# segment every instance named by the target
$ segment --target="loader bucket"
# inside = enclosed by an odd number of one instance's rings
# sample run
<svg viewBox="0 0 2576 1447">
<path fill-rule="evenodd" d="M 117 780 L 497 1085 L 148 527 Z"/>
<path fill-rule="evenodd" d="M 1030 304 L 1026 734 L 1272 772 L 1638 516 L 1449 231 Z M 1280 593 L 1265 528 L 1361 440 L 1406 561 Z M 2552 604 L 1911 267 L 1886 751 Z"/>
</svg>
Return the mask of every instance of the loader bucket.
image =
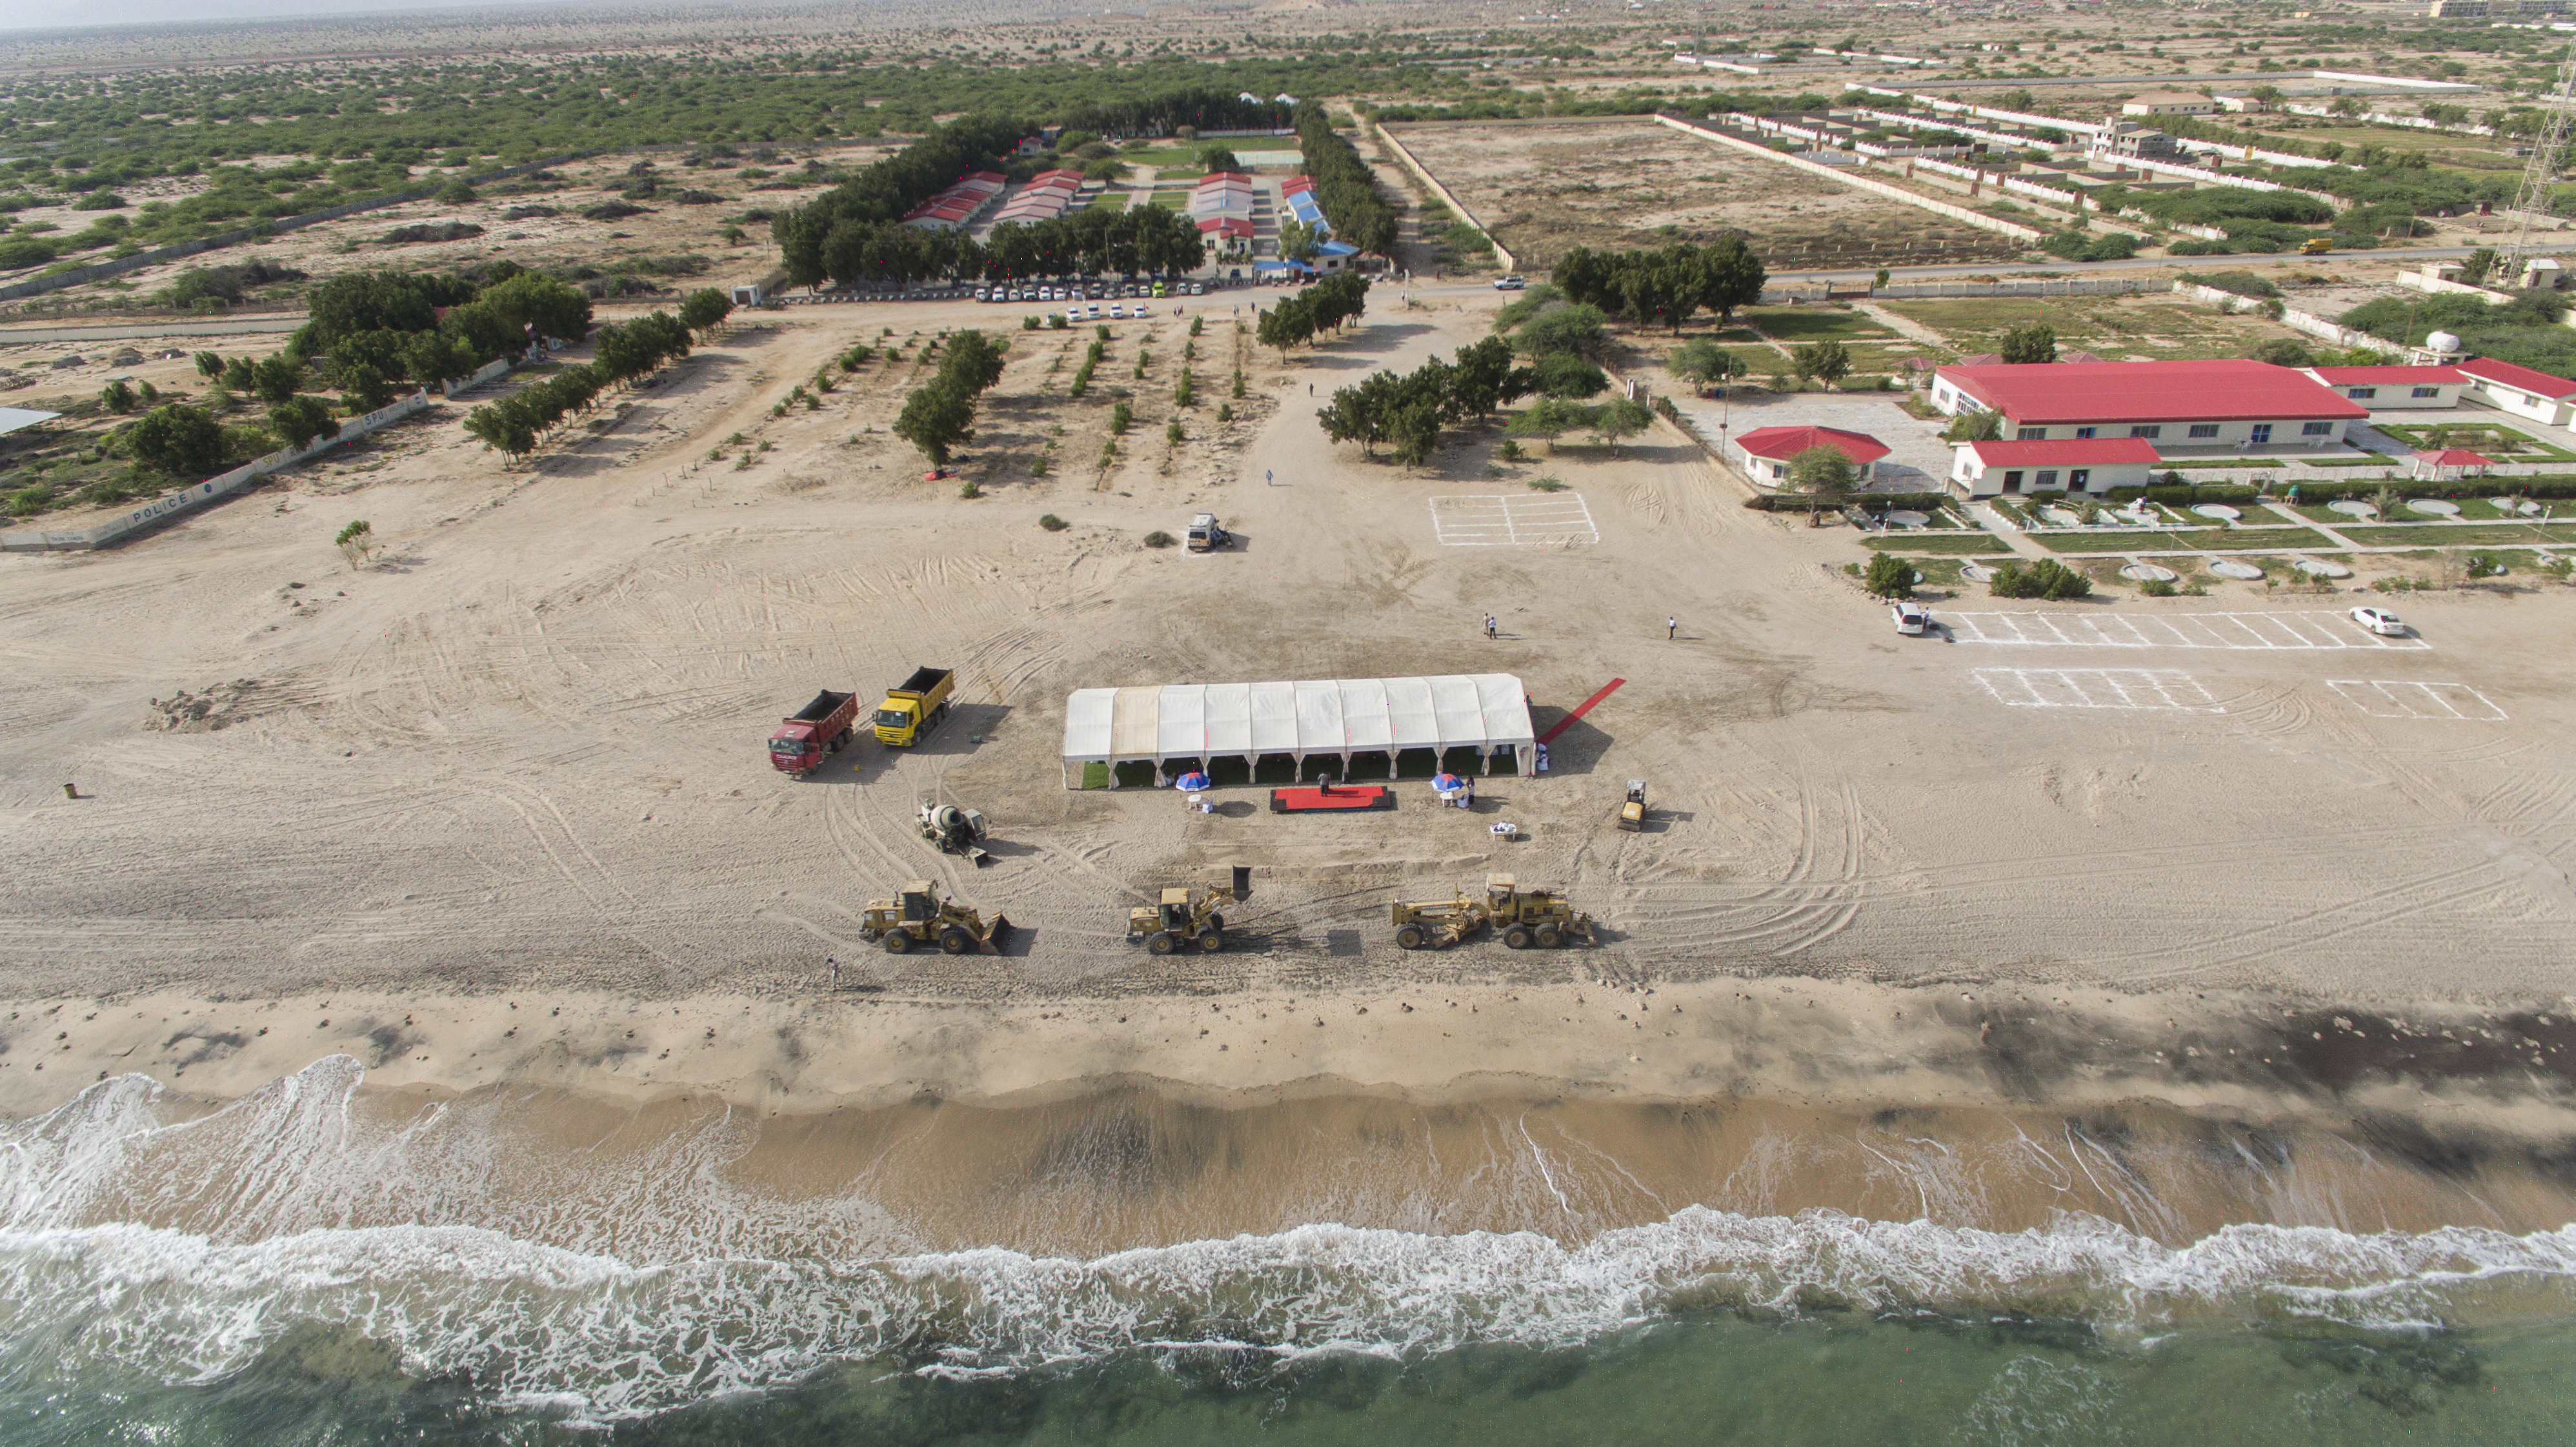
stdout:
<svg viewBox="0 0 2576 1447">
<path fill-rule="evenodd" d="M 1250 877 L 1251 866 L 1232 866 L 1232 884 L 1231 893 L 1234 900 L 1240 902 L 1248 898 L 1251 891 Z"/>
<path fill-rule="evenodd" d="M 998 951 L 1004 947 L 1011 932 L 1012 927 L 1006 916 L 996 915 L 993 919 L 985 940 Z"/>
</svg>

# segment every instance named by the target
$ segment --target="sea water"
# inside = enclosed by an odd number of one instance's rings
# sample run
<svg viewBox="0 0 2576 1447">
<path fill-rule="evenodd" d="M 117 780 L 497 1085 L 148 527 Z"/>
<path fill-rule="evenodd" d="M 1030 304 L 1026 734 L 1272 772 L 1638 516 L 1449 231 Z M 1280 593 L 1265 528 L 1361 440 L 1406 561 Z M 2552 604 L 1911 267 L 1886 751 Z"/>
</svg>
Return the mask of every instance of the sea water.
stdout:
<svg viewBox="0 0 2576 1447">
<path fill-rule="evenodd" d="M 1302 1167 L 1269 1159 L 1232 1172 L 1208 1124 L 1140 1130 L 1132 1101 L 940 1131 L 953 1110 L 870 1118 L 827 1154 L 815 1134 L 710 1105 L 573 1131 L 573 1106 L 520 1093 L 446 1102 L 368 1097 L 353 1061 L 329 1060 L 224 1109 L 200 1112 L 141 1078 L 103 1082 L 48 1116 L 0 1127 L 0 1442 L 1182 1443 L 1260 1436 L 1284 1443 L 2558 1442 L 2576 1439 L 2576 1233 L 2534 1181 L 2505 1171 L 2436 1188 L 2490 1207 L 2482 1224 L 2427 1224 L 2405 1171 L 2333 1142 L 2203 1131 L 2162 1147 L 2152 1122 L 2066 1124 L 2070 1147 L 2036 1137 L 2036 1118 L 1943 1122 L 1951 1140 L 1863 1123 L 1857 1145 L 1884 1159 L 1909 1140 L 1939 1169 L 1910 1177 L 1921 1215 L 1739 1208 L 1779 1197 L 1724 1156 L 1671 1112 L 1611 1129 L 1526 1110 L 1360 1108 Z M 987 1214 L 1005 1177 L 1052 1212 L 997 1229 Z M 1244 1221 L 1270 1213 L 1305 1224 L 1174 1239 L 1173 1223 Z M 1818 1139 L 1762 1148 L 1835 1166 L 1844 1126 L 1814 1126 Z M 1458 1210 L 1511 1228 L 1405 1229 Z M 2230 1215 L 2193 1173 L 2237 1182 Z M 2410 1224 L 2356 1230 L 2380 1201 Z M 2022 1176 L 1961 1163 L 2028 1158 Z M 984 1161 L 1007 1137 L 1035 1154 Z"/>
</svg>

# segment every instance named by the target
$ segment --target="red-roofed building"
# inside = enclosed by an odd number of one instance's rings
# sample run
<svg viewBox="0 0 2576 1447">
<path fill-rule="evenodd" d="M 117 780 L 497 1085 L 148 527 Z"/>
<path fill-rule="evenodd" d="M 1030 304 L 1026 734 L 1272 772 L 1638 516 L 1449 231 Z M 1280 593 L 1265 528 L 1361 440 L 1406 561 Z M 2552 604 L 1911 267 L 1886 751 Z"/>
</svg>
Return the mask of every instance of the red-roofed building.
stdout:
<svg viewBox="0 0 2576 1447">
<path fill-rule="evenodd" d="M 1740 471 L 1757 483 L 1777 485 L 1786 480 L 1788 462 L 1800 453 L 1819 446 L 1835 448 L 1858 465 L 1863 483 L 1872 477 L 1877 462 L 1888 455 L 1891 449 L 1867 434 L 1822 426 L 1776 426 L 1749 430 L 1734 439 Z"/>
<path fill-rule="evenodd" d="M 2375 410 L 2455 408 L 2469 380 L 2458 368 L 2447 366 L 2366 366 L 2358 367 L 2311 367 L 2302 370 L 2347 398 Z"/>
<path fill-rule="evenodd" d="M 1966 442 L 1958 444 L 1949 481 L 1953 489 L 1968 498 L 2053 491 L 2102 493 L 2117 487 L 2144 487 L 2161 457 L 2155 445 L 2143 438 L 2123 437 L 2080 439 Z"/>
<path fill-rule="evenodd" d="M 2468 394 L 2499 409 L 2554 426 L 2567 426 L 2576 410 L 2576 382 L 2493 359 L 2476 358 L 2457 363 L 2457 370 L 2469 378 Z"/>
<path fill-rule="evenodd" d="M 2007 439 L 2028 441 L 2132 437 L 2146 439 L 2167 455 L 2177 450 L 2223 453 L 2301 446 L 2319 448 L 2337 444 L 2347 423 L 2368 418 L 2368 410 L 2297 370 L 2247 359 L 2199 361 L 2082 363 L 2043 365 L 1946 366 L 1936 372 L 1931 394 L 1934 404 L 1949 414 L 1991 410 L 2003 415 Z"/>
<path fill-rule="evenodd" d="M 2482 475 L 2492 466 L 2492 459 L 2467 449 L 2420 450 L 2410 454 L 2412 462 L 2411 476 L 2419 480 L 2453 480 Z"/>
</svg>

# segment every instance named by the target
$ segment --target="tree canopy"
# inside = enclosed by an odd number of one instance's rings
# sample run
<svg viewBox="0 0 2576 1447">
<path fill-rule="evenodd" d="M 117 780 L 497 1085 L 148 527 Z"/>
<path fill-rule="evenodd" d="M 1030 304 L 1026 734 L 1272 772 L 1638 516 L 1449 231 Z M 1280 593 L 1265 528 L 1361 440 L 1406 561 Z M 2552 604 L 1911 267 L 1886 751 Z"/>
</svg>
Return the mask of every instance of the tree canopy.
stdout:
<svg viewBox="0 0 2576 1447">
<path fill-rule="evenodd" d="M 1681 241 L 1652 251 L 1598 252 L 1580 246 L 1571 250 L 1552 267 L 1552 282 L 1571 300 L 1625 316 L 1640 324 L 1663 324 L 1676 331 L 1695 312 L 1706 308 L 1724 319 L 1759 300 L 1767 278 L 1761 262 L 1740 237 L 1726 236 L 1704 247 Z"/>
</svg>

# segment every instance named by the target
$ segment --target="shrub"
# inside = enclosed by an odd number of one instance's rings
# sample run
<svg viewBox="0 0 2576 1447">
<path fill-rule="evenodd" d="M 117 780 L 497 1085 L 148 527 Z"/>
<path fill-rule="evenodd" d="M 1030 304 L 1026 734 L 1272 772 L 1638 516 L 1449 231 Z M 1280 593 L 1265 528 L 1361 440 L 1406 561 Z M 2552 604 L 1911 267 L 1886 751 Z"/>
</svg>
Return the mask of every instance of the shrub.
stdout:
<svg viewBox="0 0 2576 1447">
<path fill-rule="evenodd" d="M 1559 477 L 1548 475 L 1529 481 L 1527 485 L 1534 490 L 1550 493 L 1564 489 L 1565 485 Z"/>
<path fill-rule="evenodd" d="M 1113 436 L 1123 436 L 1132 421 L 1132 411 L 1128 403 L 1122 400 L 1114 403 L 1110 423 L 1110 431 Z"/>
<path fill-rule="evenodd" d="M 2178 595 L 2178 588 L 2174 582 L 2161 579 L 2150 578 L 2142 582 L 2139 590 L 2143 596 L 2170 597 Z"/>
<path fill-rule="evenodd" d="M 1874 596 L 1885 598 L 1902 598 L 1911 596 L 1914 572 L 1912 564 L 1887 552 L 1879 552 L 1870 559 L 1864 577 L 1865 589 Z"/>
<path fill-rule="evenodd" d="M 970 479 L 961 483 L 959 493 L 960 499 L 974 499 L 980 497 L 980 489 L 977 483 Z"/>
<path fill-rule="evenodd" d="M 2083 574 L 2054 559 L 2045 559 L 2027 565 L 2009 562 L 1997 567 L 1990 585 L 1991 596 L 2006 598 L 2062 600 L 2090 596 L 2092 582 Z"/>
<path fill-rule="evenodd" d="M 7 510 L 10 515 L 20 517 L 31 516 L 41 512 L 51 505 L 55 495 L 49 486 L 39 483 L 13 491 L 7 499 Z"/>
<path fill-rule="evenodd" d="M 1057 515 L 1050 513 L 1042 515 L 1038 522 L 1042 529 L 1051 532 L 1064 531 L 1069 525 Z"/>
<path fill-rule="evenodd" d="M 1146 534 L 1142 540 L 1143 544 L 1150 548 L 1166 548 L 1175 545 L 1176 539 L 1168 532 L 1157 530 Z"/>
</svg>

